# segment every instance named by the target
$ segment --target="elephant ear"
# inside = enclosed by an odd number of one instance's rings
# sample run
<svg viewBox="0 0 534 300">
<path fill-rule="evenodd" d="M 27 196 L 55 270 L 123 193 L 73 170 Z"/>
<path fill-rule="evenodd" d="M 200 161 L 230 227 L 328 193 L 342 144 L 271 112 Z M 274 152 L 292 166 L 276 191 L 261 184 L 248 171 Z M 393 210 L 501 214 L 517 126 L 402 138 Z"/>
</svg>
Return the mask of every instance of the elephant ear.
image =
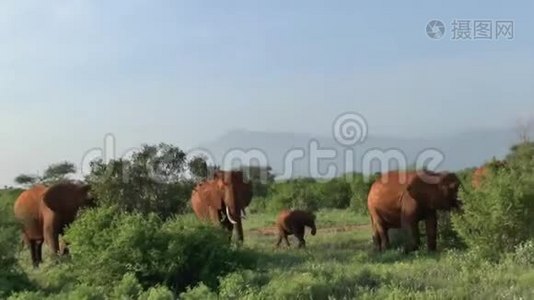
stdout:
<svg viewBox="0 0 534 300">
<path fill-rule="evenodd" d="M 253 196 L 252 187 L 250 183 L 242 183 L 239 188 L 240 193 L 240 197 L 242 200 L 242 206 L 243 208 L 248 207 L 251 201 Z"/>
<path fill-rule="evenodd" d="M 232 184 L 236 195 L 239 202 L 239 206 L 244 209 L 250 204 L 253 195 L 252 190 L 252 186 L 250 182 L 246 180 L 245 176 L 243 171 L 232 171 L 226 176 L 231 177 Z"/>
<path fill-rule="evenodd" d="M 73 218 L 77 212 L 82 203 L 83 198 L 81 192 L 80 186 L 76 184 L 68 183 L 59 183 L 50 187 L 43 196 L 43 201 L 45 205 L 53 211 L 62 216 L 68 219 Z"/>
<path fill-rule="evenodd" d="M 439 185 L 442 180 L 442 174 L 434 172 L 427 170 L 417 171 L 416 173 L 409 182 L 406 190 L 411 197 L 418 203 L 423 206 L 430 209 L 439 209 L 442 205 L 438 197 L 439 193 Z"/>
<path fill-rule="evenodd" d="M 222 209 L 222 206 L 224 194 L 224 189 L 226 185 L 222 180 L 218 179 L 214 179 L 204 183 L 198 188 L 198 191 L 200 198 L 205 204 L 218 210 Z"/>
</svg>

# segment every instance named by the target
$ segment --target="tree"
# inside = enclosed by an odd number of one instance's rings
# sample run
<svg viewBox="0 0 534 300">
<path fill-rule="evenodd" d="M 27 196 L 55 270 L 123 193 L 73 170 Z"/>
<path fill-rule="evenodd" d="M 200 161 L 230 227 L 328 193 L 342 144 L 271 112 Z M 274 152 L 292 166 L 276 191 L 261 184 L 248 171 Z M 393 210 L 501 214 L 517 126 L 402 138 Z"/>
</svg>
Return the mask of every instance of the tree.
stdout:
<svg viewBox="0 0 534 300">
<path fill-rule="evenodd" d="M 51 165 L 45 170 L 41 181 L 48 183 L 52 183 L 64 180 L 68 175 L 76 172 L 76 168 L 74 164 L 70 162 L 65 161 L 65 162 L 56 163 Z"/>
<path fill-rule="evenodd" d="M 38 182 L 39 182 L 40 178 L 37 176 L 36 175 L 20 174 L 14 179 L 15 183 L 20 184 L 18 185 L 29 186 L 33 185 Z"/>
<path fill-rule="evenodd" d="M 101 205 L 117 206 L 122 212 L 139 212 L 143 214 L 155 213 L 165 219 L 186 209 L 191 192 L 194 183 L 184 176 L 186 164 L 186 155 L 180 148 L 168 144 L 144 145 L 141 150 L 133 154 L 130 159 L 122 159 L 112 160 L 106 164 L 101 160 L 91 162 L 91 173 L 86 179 L 91 185 L 96 197 Z"/>
<path fill-rule="evenodd" d="M 197 156 L 193 158 L 188 162 L 189 171 L 190 169 L 191 174 L 195 180 L 196 181 L 201 181 L 207 179 L 208 175 L 208 166 L 206 160 L 204 156 Z"/>
</svg>

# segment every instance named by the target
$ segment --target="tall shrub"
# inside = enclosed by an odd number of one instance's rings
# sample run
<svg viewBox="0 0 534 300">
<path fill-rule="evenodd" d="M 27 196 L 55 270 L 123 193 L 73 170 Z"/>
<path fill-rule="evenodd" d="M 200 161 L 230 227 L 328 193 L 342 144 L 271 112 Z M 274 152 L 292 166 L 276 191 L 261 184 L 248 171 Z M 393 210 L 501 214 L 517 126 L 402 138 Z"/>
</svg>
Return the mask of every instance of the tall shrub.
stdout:
<svg viewBox="0 0 534 300">
<path fill-rule="evenodd" d="M 114 206 L 87 211 L 68 230 L 66 236 L 69 241 L 72 260 L 71 276 L 80 282 L 93 286 L 102 287 L 109 291 L 128 273 L 133 274 L 140 284 L 145 288 L 158 285 L 164 285 L 176 292 L 184 291 L 187 286 L 201 282 L 211 287 L 217 284 L 217 278 L 248 263 L 247 256 L 242 254 L 241 250 L 233 249 L 230 243 L 226 232 L 213 226 L 202 224 L 191 218 L 181 217 L 170 219 L 165 222 L 154 214 L 145 216 L 138 213 L 120 213 Z"/>
<path fill-rule="evenodd" d="M 520 243 L 534 237 L 534 188 L 534 164 L 529 168 L 518 169 L 512 168 L 496 170 L 488 173 L 480 187 L 467 192 L 461 192 L 464 200 L 463 212 L 453 216 L 454 227 L 468 246 L 487 257 L 498 258 L 501 254 L 512 250 Z"/>
</svg>

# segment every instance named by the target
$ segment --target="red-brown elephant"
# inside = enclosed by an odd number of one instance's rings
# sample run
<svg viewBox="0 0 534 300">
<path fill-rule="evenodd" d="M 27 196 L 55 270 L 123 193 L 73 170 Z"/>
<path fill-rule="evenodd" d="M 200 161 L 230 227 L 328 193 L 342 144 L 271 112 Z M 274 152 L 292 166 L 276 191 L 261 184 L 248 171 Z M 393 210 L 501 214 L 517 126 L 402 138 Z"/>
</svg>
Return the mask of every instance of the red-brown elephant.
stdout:
<svg viewBox="0 0 534 300">
<path fill-rule="evenodd" d="M 21 193 L 14 204 L 14 212 L 15 216 L 22 225 L 22 229 L 23 233 L 22 238 L 26 245 L 29 247 L 33 264 L 36 267 L 42 260 L 42 244 L 44 240 L 41 212 L 41 200 L 48 187 L 42 185 L 36 185 Z"/>
<path fill-rule="evenodd" d="M 290 244 L 287 236 L 293 234 L 299 240 L 298 248 L 305 247 L 305 242 L 304 238 L 305 232 L 305 227 L 311 228 L 311 234 L 314 235 L 316 234 L 316 227 L 315 223 L 316 217 L 313 213 L 301 210 L 284 210 L 279 213 L 277 218 L 276 225 L 278 232 L 278 240 L 275 246 L 279 247 L 283 239 L 289 248 Z"/>
<path fill-rule="evenodd" d="M 203 220 L 210 220 L 215 224 L 219 224 L 231 232 L 235 229 L 237 233 L 238 241 L 243 242 L 243 235 L 242 220 L 245 216 L 245 208 L 250 204 L 252 197 L 252 188 L 250 183 L 244 181 L 243 171 L 217 171 L 212 179 L 201 183 L 196 186 L 192 193 L 191 200 L 192 207 L 198 219 Z"/>
<path fill-rule="evenodd" d="M 42 261 L 42 245 L 45 241 L 54 254 L 60 253 L 59 235 L 63 234 L 63 229 L 74 221 L 79 209 L 93 204 L 93 200 L 89 193 L 90 187 L 86 185 L 68 182 L 63 182 L 48 187 L 41 185 L 36 185 L 22 193 L 17 199 L 14 204 L 14 213 L 16 218 L 22 225 L 23 235 L 23 239 L 30 249 L 33 264 L 36 268 Z M 67 252 L 66 247 L 60 252 Z"/>
<path fill-rule="evenodd" d="M 409 234 L 409 241 L 405 248 L 406 252 L 412 251 L 418 248 L 419 242 L 419 221 L 425 220 L 427 240 L 427 246 L 430 251 L 436 251 L 437 219 L 437 210 L 448 210 L 457 209 L 461 206 L 461 202 L 458 198 L 458 192 L 461 182 L 455 173 L 443 172 L 438 173 L 425 170 L 421 171 L 403 172 L 393 171 L 382 175 L 372 184 L 368 197 L 368 208 L 371 218 L 374 243 L 379 251 L 385 250 L 389 245 L 388 230 L 392 228 L 402 228 L 407 230 Z"/>
</svg>

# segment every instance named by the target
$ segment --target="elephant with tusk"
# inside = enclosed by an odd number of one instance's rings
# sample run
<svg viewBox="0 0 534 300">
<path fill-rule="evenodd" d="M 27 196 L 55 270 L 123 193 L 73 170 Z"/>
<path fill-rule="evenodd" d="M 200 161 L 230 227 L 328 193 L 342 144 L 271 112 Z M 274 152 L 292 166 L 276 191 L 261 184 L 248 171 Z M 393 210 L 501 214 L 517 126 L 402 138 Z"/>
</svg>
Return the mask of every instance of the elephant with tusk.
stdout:
<svg viewBox="0 0 534 300">
<path fill-rule="evenodd" d="M 193 210 L 198 219 L 203 220 L 209 220 L 215 224 L 219 224 L 230 231 L 236 230 L 238 239 L 241 243 L 243 240 L 243 235 L 242 220 L 246 218 L 245 208 L 250 204 L 252 197 L 252 188 L 250 183 L 244 181 L 243 171 L 217 171 L 212 179 L 201 183 L 196 186 L 192 193 L 191 202 Z"/>
</svg>

